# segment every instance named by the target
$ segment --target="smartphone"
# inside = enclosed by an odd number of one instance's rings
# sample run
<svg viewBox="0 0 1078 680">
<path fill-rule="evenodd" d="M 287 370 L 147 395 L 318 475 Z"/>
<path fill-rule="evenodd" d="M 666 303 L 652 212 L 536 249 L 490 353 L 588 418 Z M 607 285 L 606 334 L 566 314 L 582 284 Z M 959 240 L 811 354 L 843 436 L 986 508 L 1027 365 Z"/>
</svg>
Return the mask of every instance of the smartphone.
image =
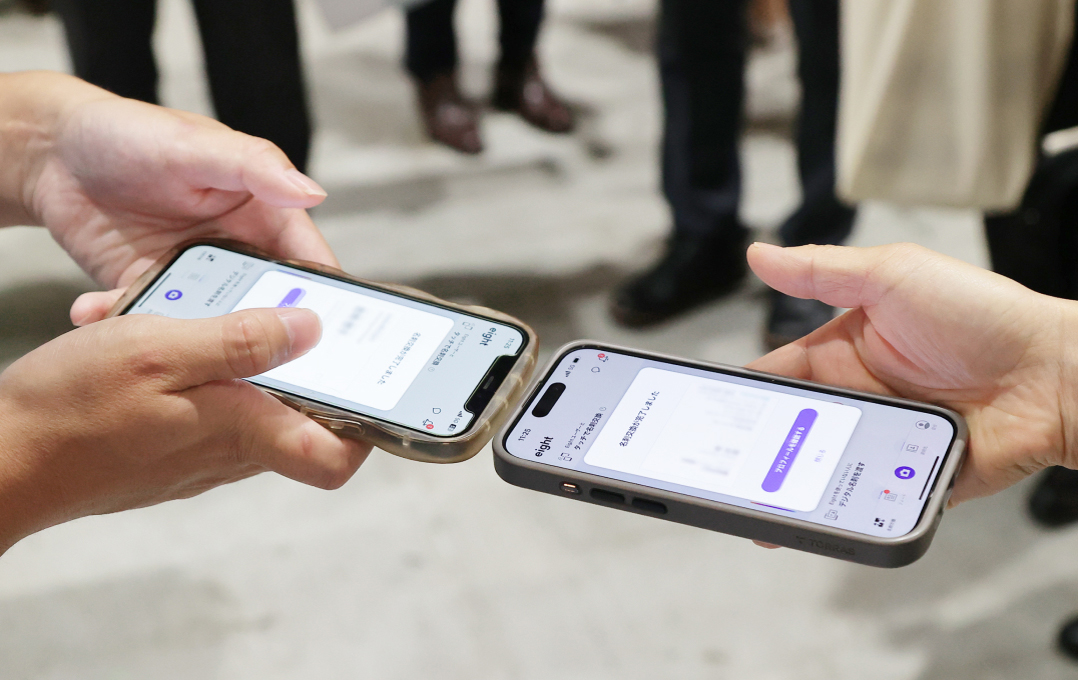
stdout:
<svg viewBox="0 0 1078 680">
<path fill-rule="evenodd" d="M 190 244 L 165 257 L 138 282 L 113 311 L 118 314 L 150 314 L 182 319 L 213 317 L 251 308 L 298 307 L 314 310 L 322 320 L 323 334 L 318 346 L 300 358 L 248 380 L 344 435 L 367 439 L 382 448 L 410 458 L 440 462 L 458 461 L 477 452 L 490 438 L 523 388 L 535 358 L 536 337 L 523 323 L 497 312 L 455 305 L 412 290 L 369 283 L 319 265 L 279 261 L 237 243 L 212 241 Z"/>
<path fill-rule="evenodd" d="M 539 491 L 869 565 L 895 567 L 910 564 L 925 553 L 939 522 L 962 458 L 967 436 L 966 424 L 958 413 L 936 406 L 831 387 L 750 371 L 583 341 L 564 347 L 494 442 L 496 471 L 508 483 Z"/>
</svg>

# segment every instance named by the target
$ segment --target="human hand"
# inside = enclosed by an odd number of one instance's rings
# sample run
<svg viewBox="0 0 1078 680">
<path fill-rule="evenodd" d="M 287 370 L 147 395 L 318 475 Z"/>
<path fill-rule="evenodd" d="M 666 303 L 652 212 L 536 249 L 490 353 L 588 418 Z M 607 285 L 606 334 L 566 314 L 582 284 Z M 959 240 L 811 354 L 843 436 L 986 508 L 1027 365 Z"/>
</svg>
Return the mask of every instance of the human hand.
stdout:
<svg viewBox="0 0 1078 680">
<path fill-rule="evenodd" d="M 1078 390 L 1073 357 L 1078 341 L 1078 304 L 1037 294 L 1011 280 L 914 245 L 903 244 L 864 249 L 814 245 L 791 248 L 754 244 L 748 251 L 749 264 L 764 282 L 783 293 L 852 309 L 810 335 L 773 352 L 749 365 L 758 370 L 839 386 L 931 402 L 952 408 L 966 417 L 970 430 L 969 452 L 950 501 L 951 505 L 997 492 L 1050 465 L 1078 466 L 1078 453 L 1071 447 L 1078 432 L 1073 396 Z"/>
<path fill-rule="evenodd" d="M 209 118 L 118 97 L 73 78 L 56 74 L 17 74 L 14 78 L 34 76 L 41 92 L 36 99 L 56 102 L 46 125 L 45 141 L 24 181 L 30 218 L 47 227 L 58 243 L 98 282 L 110 288 L 125 288 L 164 253 L 181 242 L 204 237 L 224 237 L 242 241 L 280 257 L 304 259 L 337 266 L 336 259 L 304 209 L 321 203 L 326 194 L 317 184 L 297 171 L 281 150 L 268 141 L 237 132 Z M 102 319 L 123 290 L 89 294 L 80 298 L 72 308 L 72 322 L 81 325 Z"/>
<path fill-rule="evenodd" d="M 321 332 L 317 315 L 305 309 L 255 309 L 203 320 L 176 320 L 147 315 L 121 316 L 70 332 L 23 356 L 0 375 L 0 554 L 23 537 L 47 527 L 82 516 L 115 512 L 187 497 L 268 470 L 320 488 L 337 488 L 349 479 L 370 452 L 370 445 L 343 439 L 240 378 L 257 375 L 302 355 L 318 342 Z"/>
</svg>

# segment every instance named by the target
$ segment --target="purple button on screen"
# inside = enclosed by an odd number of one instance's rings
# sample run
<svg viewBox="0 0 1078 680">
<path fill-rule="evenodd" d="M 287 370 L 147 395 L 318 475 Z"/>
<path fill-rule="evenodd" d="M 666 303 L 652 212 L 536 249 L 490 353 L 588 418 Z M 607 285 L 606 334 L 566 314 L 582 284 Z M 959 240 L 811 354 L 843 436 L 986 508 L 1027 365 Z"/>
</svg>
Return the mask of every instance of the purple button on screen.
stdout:
<svg viewBox="0 0 1078 680">
<path fill-rule="evenodd" d="M 797 416 L 780 450 L 762 484 L 762 489 L 767 492 L 777 492 L 787 477 L 789 470 L 797 456 L 809 431 L 817 418 L 818 414 L 814 409 L 803 409 Z"/>
<path fill-rule="evenodd" d="M 281 302 L 279 303 L 277 307 L 295 307 L 298 303 L 305 295 L 305 291 L 300 288 L 294 288 L 288 292 Z"/>
</svg>

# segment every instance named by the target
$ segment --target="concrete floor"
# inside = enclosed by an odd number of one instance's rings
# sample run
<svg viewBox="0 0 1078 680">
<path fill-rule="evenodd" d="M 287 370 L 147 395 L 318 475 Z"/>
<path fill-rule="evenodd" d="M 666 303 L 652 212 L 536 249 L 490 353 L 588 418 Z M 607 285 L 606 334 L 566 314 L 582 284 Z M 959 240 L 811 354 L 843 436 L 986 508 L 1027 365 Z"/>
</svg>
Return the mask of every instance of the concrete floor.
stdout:
<svg viewBox="0 0 1078 680">
<path fill-rule="evenodd" d="M 1057 624 L 1078 609 L 1078 530 L 1039 532 L 1024 517 L 1026 485 L 949 513 L 927 558 L 898 572 L 871 569 L 789 551 L 765 551 L 738 539 L 519 490 L 498 481 L 486 451 L 467 463 L 436 468 L 376 452 L 350 484 L 330 494 L 267 475 L 186 501 L 114 516 L 87 518 L 29 538 L 0 559 L 0 679 L 197 678 L 695 679 L 750 678 L 761 680 L 1068 678 L 1076 669 L 1051 650 Z M 423 141 L 399 64 L 401 20 L 388 11 L 353 29 L 331 34 L 314 6 L 301 2 L 305 46 L 319 127 L 312 173 L 332 194 L 314 215 L 349 271 L 371 278 L 405 282 L 441 295 L 496 306 L 535 325 L 548 352 L 567 340 L 590 337 L 739 365 L 759 355 L 763 287 L 755 281 L 727 300 L 654 331 L 632 332 L 613 327 L 604 310 L 609 291 L 623 276 L 653 258 L 669 221 L 657 187 L 656 150 L 659 122 L 654 65 L 648 52 L 652 7 L 648 0 L 553 0 L 542 48 L 552 82 L 584 112 L 580 132 L 564 139 L 543 135 L 502 114 L 486 116 L 483 131 L 490 150 L 480 159 L 465 159 Z M 41 230 L 16 228 L 0 231 L 0 366 L 67 328 L 67 306 L 89 283 Z M 756 55 L 749 72 L 751 125 L 745 140 L 745 218 L 765 236 L 798 201 L 792 149 L 785 134 L 796 95 L 789 49 Z M 981 265 L 986 257 L 975 214 L 868 205 L 862 210 L 854 242 L 860 246 L 909 239 Z M 181 109 L 208 111 L 189 10 L 182 0 L 164 0 L 159 40 L 166 102 Z M 0 69 L 67 68 L 60 33 L 51 20 L 0 18 Z M 461 15 L 467 89 L 481 95 L 494 54 L 491 2 L 464 0 Z"/>
</svg>

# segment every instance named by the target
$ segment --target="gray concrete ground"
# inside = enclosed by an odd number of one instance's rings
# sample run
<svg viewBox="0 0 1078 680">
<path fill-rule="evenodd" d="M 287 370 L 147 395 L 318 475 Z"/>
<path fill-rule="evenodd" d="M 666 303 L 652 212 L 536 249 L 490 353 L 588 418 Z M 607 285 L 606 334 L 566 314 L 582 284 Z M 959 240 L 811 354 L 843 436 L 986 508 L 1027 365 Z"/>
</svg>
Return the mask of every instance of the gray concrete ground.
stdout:
<svg viewBox="0 0 1078 680">
<path fill-rule="evenodd" d="M 882 571 L 788 551 L 762 551 L 746 541 L 519 490 L 496 479 L 488 451 L 463 464 L 436 468 L 376 452 L 352 482 L 332 494 L 266 475 L 186 501 L 115 516 L 88 518 L 33 536 L 0 559 L 0 678 L 83 679 L 170 678 L 524 678 L 755 678 L 761 680 L 1066 678 L 1076 670 L 1051 650 L 1057 623 L 1078 610 L 1078 531 L 1041 532 L 1023 514 L 1028 484 L 948 513 L 929 556 L 902 571 Z M 300 3 L 318 126 L 313 174 L 332 194 L 314 215 L 349 271 L 371 278 L 405 282 L 451 298 L 481 302 L 518 315 L 537 327 L 548 353 L 565 340 L 591 337 L 739 365 L 759 355 L 763 287 L 755 281 L 728 299 L 654 331 L 632 332 L 613 327 L 604 310 L 610 287 L 655 255 L 669 221 L 657 187 L 656 148 L 659 120 L 654 65 L 648 52 L 652 7 L 650 0 L 554 0 L 542 48 L 553 82 L 584 114 L 580 133 L 560 139 L 537 133 L 509 116 L 490 114 L 483 123 L 489 151 L 479 159 L 465 159 L 423 141 L 399 67 L 401 18 L 389 11 L 352 30 L 330 35 L 313 5 Z M 14 228 L 0 232 L 0 366 L 68 328 L 65 311 L 76 294 L 92 286 L 39 229 Z M 796 93 L 789 49 L 756 55 L 750 72 L 752 124 L 743 144 L 747 175 L 745 218 L 765 236 L 798 200 L 792 149 L 785 134 Z M 854 243 L 862 245 L 909 239 L 981 265 L 986 259 L 975 214 L 869 206 L 861 212 Z M 160 36 L 166 101 L 182 109 L 208 111 L 189 10 L 181 0 L 164 0 Z M 66 68 L 60 33 L 51 20 L 0 18 L 0 69 Z M 483 93 L 494 48 L 490 1 L 464 0 L 461 15 L 467 89 Z"/>
</svg>

